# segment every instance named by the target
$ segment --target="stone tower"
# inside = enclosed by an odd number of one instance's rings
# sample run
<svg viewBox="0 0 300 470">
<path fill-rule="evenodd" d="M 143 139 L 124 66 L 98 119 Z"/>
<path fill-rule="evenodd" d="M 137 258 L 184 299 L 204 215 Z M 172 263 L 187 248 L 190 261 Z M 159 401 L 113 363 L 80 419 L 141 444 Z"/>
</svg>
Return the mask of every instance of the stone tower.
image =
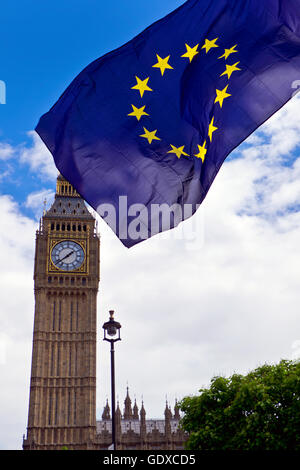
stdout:
<svg viewBox="0 0 300 470">
<path fill-rule="evenodd" d="M 36 238 L 34 278 L 35 310 L 27 438 L 23 442 L 23 449 L 60 449 L 64 447 L 71 449 L 92 449 L 96 433 L 96 303 L 99 280 L 99 253 L 100 243 L 95 220 L 88 210 L 82 198 L 63 177 L 58 175 L 55 199 L 50 209 L 44 213 Z"/>
</svg>

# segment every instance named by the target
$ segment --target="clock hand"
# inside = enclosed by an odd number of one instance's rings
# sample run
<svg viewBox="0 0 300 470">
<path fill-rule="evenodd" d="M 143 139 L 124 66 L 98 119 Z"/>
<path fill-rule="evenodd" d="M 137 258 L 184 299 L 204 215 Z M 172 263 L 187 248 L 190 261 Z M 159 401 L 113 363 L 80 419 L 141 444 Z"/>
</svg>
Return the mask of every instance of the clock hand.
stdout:
<svg viewBox="0 0 300 470">
<path fill-rule="evenodd" d="M 74 251 L 71 251 L 71 252 L 64 256 L 59 262 L 59 264 L 65 259 L 70 256 L 70 255 L 74 253 Z"/>
</svg>

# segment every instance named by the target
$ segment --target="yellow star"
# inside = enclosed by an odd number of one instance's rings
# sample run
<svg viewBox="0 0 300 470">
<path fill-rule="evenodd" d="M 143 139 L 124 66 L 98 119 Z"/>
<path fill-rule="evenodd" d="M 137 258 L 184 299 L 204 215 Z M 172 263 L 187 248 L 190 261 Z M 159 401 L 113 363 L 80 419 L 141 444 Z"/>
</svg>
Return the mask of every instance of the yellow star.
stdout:
<svg viewBox="0 0 300 470">
<path fill-rule="evenodd" d="M 160 69 L 162 77 L 164 75 L 165 69 L 173 69 L 173 67 L 168 63 L 170 56 L 170 55 L 163 59 L 157 54 L 156 54 L 158 61 L 155 65 L 152 66 L 152 67 Z"/>
<path fill-rule="evenodd" d="M 196 49 L 198 49 L 199 44 L 198 44 L 192 48 L 187 44 L 185 44 L 187 51 L 186 53 L 181 56 L 181 57 L 185 57 L 189 58 L 190 63 L 196 54 L 197 55 L 200 52 Z"/>
<path fill-rule="evenodd" d="M 142 98 L 144 93 L 146 91 L 153 91 L 148 85 L 149 77 L 144 80 L 140 80 L 139 77 L 135 76 L 137 83 L 135 86 L 131 87 L 132 89 L 136 89 L 140 91 L 140 94 Z"/>
<path fill-rule="evenodd" d="M 238 51 L 234 49 L 237 47 L 237 44 L 235 45 L 229 49 L 225 49 L 225 51 L 223 55 L 218 58 L 220 59 L 224 57 L 226 61 L 227 59 L 228 58 L 230 54 L 238 52 Z"/>
<path fill-rule="evenodd" d="M 157 131 L 158 130 L 150 131 L 149 131 L 144 127 L 145 134 L 139 136 L 147 139 L 149 144 L 151 144 L 153 140 L 162 140 L 159 138 L 155 135 Z"/>
<path fill-rule="evenodd" d="M 231 94 L 227 93 L 227 89 L 229 85 L 228 85 L 222 90 L 216 90 L 217 96 L 214 103 L 219 103 L 220 107 L 221 108 L 222 108 L 224 99 L 228 98 L 228 97 L 232 96 Z"/>
<path fill-rule="evenodd" d="M 138 108 L 133 105 L 131 105 L 133 109 L 133 112 L 129 113 L 128 116 L 135 116 L 139 122 L 141 118 L 141 117 L 145 115 L 145 116 L 149 116 L 149 114 L 144 111 L 145 107 L 145 106 L 140 107 L 142 108 Z"/>
<path fill-rule="evenodd" d="M 229 80 L 231 76 L 234 71 L 240 71 L 241 69 L 236 66 L 241 62 L 237 62 L 236 64 L 230 65 L 226 64 L 226 70 L 219 76 L 227 75 L 228 77 Z"/>
<path fill-rule="evenodd" d="M 196 156 L 195 157 L 199 158 L 204 162 L 205 157 L 207 153 L 206 144 L 206 140 L 205 140 L 202 146 L 198 145 L 199 153 L 194 155 Z"/>
<path fill-rule="evenodd" d="M 174 146 L 171 143 L 170 145 L 172 149 L 166 153 L 172 153 L 177 154 L 175 155 L 179 158 L 182 156 L 180 155 L 190 156 L 185 152 L 184 151 L 184 146 L 178 147 L 178 148 Z"/>
<path fill-rule="evenodd" d="M 218 128 L 214 126 L 214 117 L 213 117 L 209 125 L 208 136 L 209 134 L 210 141 L 212 141 L 212 136 L 213 132 L 215 132 Z"/>
<path fill-rule="evenodd" d="M 202 49 L 205 49 L 207 54 L 211 48 L 213 48 L 220 47 L 215 43 L 218 39 L 218 37 L 214 39 L 210 41 L 211 40 L 205 39 L 205 43 L 202 47 Z"/>
</svg>

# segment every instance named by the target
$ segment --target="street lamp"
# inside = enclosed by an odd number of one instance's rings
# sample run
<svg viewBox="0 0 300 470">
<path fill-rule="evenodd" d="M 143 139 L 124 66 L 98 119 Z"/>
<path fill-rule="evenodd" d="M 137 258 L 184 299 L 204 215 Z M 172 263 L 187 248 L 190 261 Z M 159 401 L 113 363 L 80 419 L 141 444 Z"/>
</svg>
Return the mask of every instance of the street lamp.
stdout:
<svg viewBox="0 0 300 470">
<path fill-rule="evenodd" d="M 104 334 L 103 341 L 109 341 L 111 345 L 111 350 L 110 348 L 111 356 L 111 396 L 112 418 L 112 446 L 113 450 L 116 450 L 116 445 L 115 422 L 115 378 L 114 355 L 114 343 L 121 340 L 120 335 L 121 324 L 114 320 L 114 310 L 109 311 L 110 316 L 109 321 L 103 324 Z"/>
</svg>

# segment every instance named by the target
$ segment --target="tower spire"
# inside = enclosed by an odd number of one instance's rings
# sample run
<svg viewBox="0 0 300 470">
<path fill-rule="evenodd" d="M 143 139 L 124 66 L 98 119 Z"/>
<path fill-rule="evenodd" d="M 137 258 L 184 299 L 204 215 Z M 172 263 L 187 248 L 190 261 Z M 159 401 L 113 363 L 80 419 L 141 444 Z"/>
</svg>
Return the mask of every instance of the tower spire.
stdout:
<svg viewBox="0 0 300 470">
<path fill-rule="evenodd" d="M 43 202 L 43 207 L 44 205 L 43 210 L 43 215 L 47 214 L 46 213 L 46 211 L 47 199 L 45 198 Z"/>
<path fill-rule="evenodd" d="M 133 409 L 133 418 L 134 420 L 138 420 L 139 419 L 138 408 L 136 401 L 136 398 L 135 401 Z"/>
<path fill-rule="evenodd" d="M 44 201 L 44 212 L 43 216 L 47 219 L 52 218 L 60 218 L 67 219 L 71 218 L 80 219 L 85 219 L 94 220 L 94 226 L 96 221 L 87 208 L 84 201 L 80 195 L 66 179 L 60 174 L 58 174 L 56 183 L 56 187 L 55 200 L 51 206 L 47 211 Z"/>
<path fill-rule="evenodd" d="M 174 414 L 174 419 L 178 420 L 180 419 L 179 406 L 178 408 L 177 398 L 175 399 Z"/>
<path fill-rule="evenodd" d="M 107 398 L 106 405 L 107 406 L 105 406 L 103 411 L 102 418 L 104 420 L 109 420 L 111 419 L 110 412 L 110 408 L 108 403 L 108 399 Z"/>
<path fill-rule="evenodd" d="M 127 394 L 124 403 L 125 406 L 124 411 L 124 419 L 131 419 L 133 418 L 133 414 L 131 404 L 131 400 L 129 394 L 129 389 L 127 385 Z"/>
</svg>

